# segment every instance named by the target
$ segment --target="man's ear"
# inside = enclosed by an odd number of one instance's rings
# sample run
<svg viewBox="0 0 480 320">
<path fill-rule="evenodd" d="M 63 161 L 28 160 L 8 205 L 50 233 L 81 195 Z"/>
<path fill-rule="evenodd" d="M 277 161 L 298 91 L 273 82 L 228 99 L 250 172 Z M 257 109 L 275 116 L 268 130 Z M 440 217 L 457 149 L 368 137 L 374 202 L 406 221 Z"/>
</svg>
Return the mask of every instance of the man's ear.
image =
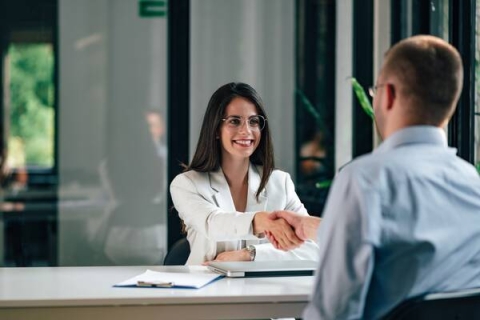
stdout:
<svg viewBox="0 0 480 320">
<path fill-rule="evenodd" d="M 386 87 L 387 108 L 387 110 L 390 110 L 393 106 L 395 99 L 396 99 L 395 88 L 393 85 L 394 84 L 387 84 Z"/>
</svg>

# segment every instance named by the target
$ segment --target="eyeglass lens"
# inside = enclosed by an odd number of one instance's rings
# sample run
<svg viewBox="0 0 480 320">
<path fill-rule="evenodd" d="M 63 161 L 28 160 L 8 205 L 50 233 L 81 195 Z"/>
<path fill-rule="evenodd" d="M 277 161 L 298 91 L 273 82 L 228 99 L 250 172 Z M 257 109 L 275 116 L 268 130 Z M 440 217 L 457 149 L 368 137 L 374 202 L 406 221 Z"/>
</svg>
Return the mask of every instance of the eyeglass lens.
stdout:
<svg viewBox="0 0 480 320">
<path fill-rule="evenodd" d="M 247 120 L 248 126 L 252 129 L 258 130 L 262 130 L 264 128 L 265 124 L 265 119 L 260 115 L 250 116 Z M 245 119 L 241 117 L 237 116 L 230 116 L 221 120 L 223 120 L 227 125 L 228 126 L 232 128 L 238 128 L 244 125 Z"/>
</svg>

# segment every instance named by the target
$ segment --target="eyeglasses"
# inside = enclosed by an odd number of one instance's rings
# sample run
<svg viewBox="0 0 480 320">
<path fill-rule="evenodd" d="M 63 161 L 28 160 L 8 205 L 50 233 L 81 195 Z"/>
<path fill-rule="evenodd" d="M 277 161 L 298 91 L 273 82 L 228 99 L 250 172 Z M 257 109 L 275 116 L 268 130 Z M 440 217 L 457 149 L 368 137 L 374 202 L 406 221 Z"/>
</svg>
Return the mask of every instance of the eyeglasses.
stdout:
<svg viewBox="0 0 480 320">
<path fill-rule="evenodd" d="M 368 91 L 370 96 L 373 98 L 376 95 L 378 88 L 388 85 L 386 84 L 380 84 L 373 86 L 369 87 Z"/>
<path fill-rule="evenodd" d="M 248 126 L 251 130 L 262 131 L 265 126 L 267 119 L 264 117 L 260 115 L 255 115 L 247 118 L 246 121 L 243 117 L 237 116 L 229 116 L 225 118 L 221 119 L 226 125 L 229 128 L 233 129 L 237 129 L 244 126 L 245 122 L 247 122 Z"/>
</svg>

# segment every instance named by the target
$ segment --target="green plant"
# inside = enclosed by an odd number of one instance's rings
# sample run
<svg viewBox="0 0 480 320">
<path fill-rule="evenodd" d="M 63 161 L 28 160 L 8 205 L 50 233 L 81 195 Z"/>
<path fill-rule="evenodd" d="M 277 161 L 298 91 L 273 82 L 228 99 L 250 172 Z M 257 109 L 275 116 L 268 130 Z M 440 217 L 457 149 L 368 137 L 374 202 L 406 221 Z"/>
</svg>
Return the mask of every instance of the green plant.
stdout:
<svg viewBox="0 0 480 320">
<path fill-rule="evenodd" d="M 374 111 L 369 99 L 364 89 L 360 83 L 353 77 L 351 78 L 350 78 L 354 92 L 362 108 L 367 115 L 373 119 L 374 119 Z"/>
<path fill-rule="evenodd" d="M 320 189 L 329 188 L 331 185 L 332 184 L 332 180 L 325 180 L 323 181 L 317 182 L 315 185 L 316 188 Z"/>
</svg>

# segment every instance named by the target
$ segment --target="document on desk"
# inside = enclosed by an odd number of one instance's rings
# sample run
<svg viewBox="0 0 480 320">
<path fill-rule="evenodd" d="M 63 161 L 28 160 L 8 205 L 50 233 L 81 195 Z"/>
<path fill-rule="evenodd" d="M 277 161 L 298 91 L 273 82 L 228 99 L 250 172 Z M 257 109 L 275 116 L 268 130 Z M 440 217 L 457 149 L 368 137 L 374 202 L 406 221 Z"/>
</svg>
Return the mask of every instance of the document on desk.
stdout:
<svg viewBox="0 0 480 320">
<path fill-rule="evenodd" d="M 115 284 L 114 287 L 141 287 L 164 288 L 181 288 L 198 289 L 224 276 L 212 273 L 183 273 L 163 272 L 159 272 L 148 270 L 146 272 L 122 282 Z"/>
</svg>

